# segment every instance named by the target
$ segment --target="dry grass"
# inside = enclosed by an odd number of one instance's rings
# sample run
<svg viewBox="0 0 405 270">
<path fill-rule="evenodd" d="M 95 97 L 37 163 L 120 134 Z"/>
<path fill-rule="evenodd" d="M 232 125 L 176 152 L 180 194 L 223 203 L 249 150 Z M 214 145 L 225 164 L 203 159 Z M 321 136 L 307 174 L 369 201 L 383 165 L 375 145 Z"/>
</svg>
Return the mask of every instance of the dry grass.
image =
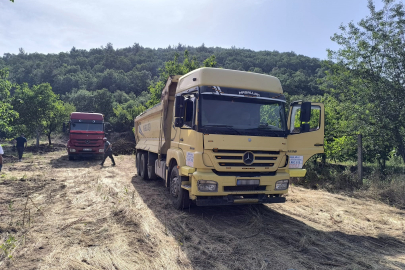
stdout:
<svg viewBox="0 0 405 270">
<path fill-rule="evenodd" d="M 255 269 L 405 269 L 405 212 L 371 199 L 357 199 L 325 192 L 292 187 L 286 204 L 248 206 L 191 208 L 184 212 L 174 210 L 169 202 L 168 193 L 161 181 L 144 181 L 135 176 L 134 156 L 117 156 L 117 167 L 106 166 L 102 169 L 92 160 L 69 162 L 63 151 L 36 155 L 21 163 L 4 164 L 5 175 L 0 178 L 0 245 L 4 245 L 9 238 L 14 236 L 14 246 L 9 246 L 8 259 L 0 248 L 0 269 Z"/>
</svg>

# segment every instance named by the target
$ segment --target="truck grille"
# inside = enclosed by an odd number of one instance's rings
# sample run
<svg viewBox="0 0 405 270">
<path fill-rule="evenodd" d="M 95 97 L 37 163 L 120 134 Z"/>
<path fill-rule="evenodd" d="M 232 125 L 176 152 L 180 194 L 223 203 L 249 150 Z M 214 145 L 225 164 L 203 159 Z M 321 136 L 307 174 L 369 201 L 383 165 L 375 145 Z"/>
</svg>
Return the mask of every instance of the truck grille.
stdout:
<svg viewBox="0 0 405 270">
<path fill-rule="evenodd" d="M 270 167 L 274 165 L 274 163 L 254 163 L 250 165 L 247 165 L 243 163 L 224 163 L 220 162 L 219 165 L 221 166 L 225 166 L 242 167 L 250 166 L 257 167 Z"/>
<path fill-rule="evenodd" d="M 100 140 L 92 139 L 78 139 L 74 140 L 74 145 L 77 146 L 81 147 L 92 146 L 99 146 L 100 144 Z"/>
<path fill-rule="evenodd" d="M 254 167 L 268 168 L 273 167 L 276 163 L 280 155 L 280 151 L 269 151 L 251 150 L 253 151 L 245 150 L 233 150 L 213 149 L 213 155 L 216 162 L 219 167 L 235 167 L 239 168 Z M 249 162 L 249 163 L 244 161 L 244 155 L 248 152 L 254 155 L 253 161 Z"/>
</svg>

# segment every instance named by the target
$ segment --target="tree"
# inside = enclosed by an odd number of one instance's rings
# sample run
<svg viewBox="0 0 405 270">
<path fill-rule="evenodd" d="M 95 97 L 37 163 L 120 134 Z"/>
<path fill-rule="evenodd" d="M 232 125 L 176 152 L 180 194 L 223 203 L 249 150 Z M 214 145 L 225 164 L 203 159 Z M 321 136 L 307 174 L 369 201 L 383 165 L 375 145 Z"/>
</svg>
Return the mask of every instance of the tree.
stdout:
<svg viewBox="0 0 405 270">
<path fill-rule="evenodd" d="M 147 107 L 152 107 L 160 102 L 161 93 L 166 83 L 169 76 L 172 75 L 183 75 L 187 73 L 200 67 L 198 63 L 196 58 L 194 57 L 190 60 L 189 54 L 188 50 L 185 50 L 184 55 L 184 59 L 183 63 L 178 63 L 179 54 L 177 53 L 175 54 L 174 59 L 165 63 L 165 67 L 160 69 L 159 80 L 156 82 L 152 82 L 150 86 L 149 85 L 149 90 L 151 94 L 151 99 L 147 102 Z M 217 63 L 213 54 L 202 63 L 206 67 L 214 67 Z"/>
<path fill-rule="evenodd" d="M 10 124 L 12 120 L 16 119 L 18 117 L 18 113 L 14 111 L 11 102 L 10 91 L 12 88 L 12 83 L 8 79 L 9 72 L 5 69 L 1 69 L 0 72 L 0 137 L 9 135 L 11 128 Z"/>
<path fill-rule="evenodd" d="M 391 147 L 395 147 L 405 162 L 405 146 L 404 142 L 405 128 L 405 102 L 405 11 L 403 3 L 392 0 L 384 0 L 384 6 L 381 10 L 377 11 L 372 0 L 368 0 L 368 7 L 371 14 L 357 24 L 350 23 L 346 26 L 342 25 L 340 28 L 341 32 L 334 35 L 331 39 L 342 47 L 337 51 L 329 51 L 329 58 L 335 62 L 327 64 L 330 71 L 326 80 L 333 85 L 332 92 L 342 103 L 347 104 L 344 109 L 346 118 L 352 120 L 352 130 L 356 132 L 365 133 L 375 138 L 374 143 L 378 146 L 376 150 L 383 159 L 387 158 L 387 153 L 392 149 L 386 144 L 392 142 Z M 388 136 L 392 141 L 385 140 Z"/>
<path fill-rule="evenodd" d="M 45 133 L 47 136 L 49 145 L 51 145 L 51 133 L 62 129 L 63 125 L 69 118 L 70 114 L 76 110 L 74 106 L 73 105 L 68 103 L 64 103 L 60 100 L 56 100 L 56 101 L 53 105 L 53 109 L 49 111 L 49 115 L 45 121 L 44 128 Z"/>
<path fill-rule="evenodd" d="M 30 88 L 26 83 L 16 89 L 12 102 L 15 109 L 19 114 L 20 117 L 17 119 L 16 124 L 24 127 L 25 130 L 30 134 L 35 134 L 37 139 L 36 146 L 39 147 L 39 140 L 40 136 L 45 129 L 52 115 L 59 98 L 52 90 L 50 84 L 45 83 L 43 84 L 37 85 Z"/>
</svg>

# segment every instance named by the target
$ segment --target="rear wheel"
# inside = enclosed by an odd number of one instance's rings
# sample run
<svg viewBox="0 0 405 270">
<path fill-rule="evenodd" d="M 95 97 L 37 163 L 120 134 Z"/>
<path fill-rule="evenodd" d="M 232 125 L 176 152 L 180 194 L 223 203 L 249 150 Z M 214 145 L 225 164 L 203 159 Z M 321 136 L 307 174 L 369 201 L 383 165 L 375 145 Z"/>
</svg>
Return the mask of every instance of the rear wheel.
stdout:
<svg viewBox="0 0 405 270">
<path fill-rule="evenodd" d="M 141 171 L 140 167 L 141 153 L 139 152 L 137 152 L 136 156 L 135 165 L 137 170 L 137 174 L 140 175 L 140 169 Z"/>
<path fill-rule="evenodd" d="M 172 203 L 175 208 L 180 210 L 189 207 L 191 202 L 190 202 L 188 190 L 181 188 L 181 183 L 182 181 L 186 181 L 185 177 L 180 176 L 177 166 L 174 166 L 171 171 L 170 178 L 170 192 Z"/>
<path fill-rule="evenodd" d="M 140 165 L 140 169 L 139 174 L 144 180 L 148 180 L 147 167 L 147 153 L 143 153 L 141 154 Z"/>
<path fill-rule="evenodd" d="M 157 175 L 155 173 L 155 163 L 156 159 L 155 157 L 156 155 L 152 153 L 149 153 L 149 160 L 148 158 L 149 163 L 147 167 L 148 178 L 152 180 L 157 179 Z"/>
</svg>

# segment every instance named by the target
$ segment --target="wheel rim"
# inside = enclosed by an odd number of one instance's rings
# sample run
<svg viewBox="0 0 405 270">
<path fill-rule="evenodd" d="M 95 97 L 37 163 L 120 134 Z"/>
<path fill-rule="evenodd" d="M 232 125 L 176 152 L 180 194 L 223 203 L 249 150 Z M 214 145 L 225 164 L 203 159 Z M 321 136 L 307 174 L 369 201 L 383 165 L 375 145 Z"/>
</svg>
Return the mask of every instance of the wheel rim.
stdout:
<svg viewBox="0 0 405 270">
<path fill-rule="evenodd" d="M 171 185 L 170 191 L 171 189 L 171 195 L 176 198 L 178 197 L 178 190 L 179 178 L 180 177 L 176 176 L 171 179 L 170 187 Z"/>
</svg>

